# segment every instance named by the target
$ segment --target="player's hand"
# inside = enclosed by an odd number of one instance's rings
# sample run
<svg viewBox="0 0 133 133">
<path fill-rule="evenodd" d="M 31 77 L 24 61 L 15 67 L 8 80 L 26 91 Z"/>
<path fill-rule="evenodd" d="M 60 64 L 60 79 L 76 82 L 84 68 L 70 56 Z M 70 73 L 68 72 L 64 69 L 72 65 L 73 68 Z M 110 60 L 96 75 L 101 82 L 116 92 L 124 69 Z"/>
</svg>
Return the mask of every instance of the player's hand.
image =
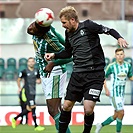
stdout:
<svg viewBox="0 0 133 133">
<path fill-rule="evenodd" d="M 49 77 L 52 70 L 54 66 L 54 63 L 53 62 L 49 62 L 46 66 L 44 70 L 45 70 L 45 71 L 47 74 L 48 72 L 47 77 Z"/>
<path fill-rule="evenodd" d="M 128 46 L 128 43 L 126 42 L 127 41 L 122 38 L 120 38 L 118 39 L 118 43 L 122 49 L 123 46 L 124 48 Z"/>
<path fill-rule="evenodd" d="M 52 60 L 55 56 L 55 54 L 53 53 L 46 53 L 44 57 L 47 61 L 48 61 Z"/>
<path fill-rule="evenodd" d="M 110 93 L 108 89 L 105 91 L 106 96 L 110 96 Z"/>
<path fill-rule="evenodd" d="M 17 92 L 19 95 L 22 89 L 20 88 L 19 87 Z"/>
</svg>

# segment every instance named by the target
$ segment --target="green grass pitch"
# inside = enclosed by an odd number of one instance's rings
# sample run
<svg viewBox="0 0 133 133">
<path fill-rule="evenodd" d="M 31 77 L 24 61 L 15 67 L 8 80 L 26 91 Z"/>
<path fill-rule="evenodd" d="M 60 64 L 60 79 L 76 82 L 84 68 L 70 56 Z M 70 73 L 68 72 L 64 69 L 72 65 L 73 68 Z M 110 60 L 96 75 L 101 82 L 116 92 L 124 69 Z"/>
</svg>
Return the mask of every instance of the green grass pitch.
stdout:
<svg viewBox="0 0 133 133">
<path fill-rule="evenodd" d="M 36 131 L 34 131 L 34 127 L 33 126 L 23 125 L 19 125 L 14 129 L 10 126 L 0 126 L 0 133 L 56 133 L 55 127 L 53 126 L 44 126 L 45 128 L 45 130 L 40 132 Z M 103 128 L 102 129 L 100 133 L 116 133 L 115 129 L 117 128 L 114 126 L 107 126 Z M 82 133 L 83 129 L 83 126 L 70 126 L 71 132 L 74 133 Z M 133 133 L 133 126 L 123 126 L 122 129 L 122 133 Z M 95 126 L 93 126 L 91 133 L 94 133 L 95 129 Z"/>
</svg>

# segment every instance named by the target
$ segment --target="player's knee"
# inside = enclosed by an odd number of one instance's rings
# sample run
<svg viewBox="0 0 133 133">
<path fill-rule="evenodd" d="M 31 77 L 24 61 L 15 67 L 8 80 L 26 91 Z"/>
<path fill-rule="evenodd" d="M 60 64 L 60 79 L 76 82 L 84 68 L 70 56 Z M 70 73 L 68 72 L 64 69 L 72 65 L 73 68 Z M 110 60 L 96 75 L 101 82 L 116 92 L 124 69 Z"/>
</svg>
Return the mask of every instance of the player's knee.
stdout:
<svg viewBox="0 0 133 133">
<path fill-rule="evenodd" d="M 86 115 L 90 115 L 94 112 L 93 108 L 89 107 L 90 108 L 84 108 L 84 112 Z"/>
<path fill-rule="evenodd" d="M 124 110 L 122 110 L 118 112 L 118 116 L 123 117 L 124 115 Z"/>
<path fill-rule="evenodd" d="M 49 114 L 53 117 L 57 114 L 59 113 L 59 112 L 58 108 L 50 106 L 48 106 L 48 110 Z"/>
<path fill-rule="evenodd" d="M 63 109 L 65 111 L 71 111 L 73 107 L 74 103 L 68 102 L 64 102 Z"/>
</svg>

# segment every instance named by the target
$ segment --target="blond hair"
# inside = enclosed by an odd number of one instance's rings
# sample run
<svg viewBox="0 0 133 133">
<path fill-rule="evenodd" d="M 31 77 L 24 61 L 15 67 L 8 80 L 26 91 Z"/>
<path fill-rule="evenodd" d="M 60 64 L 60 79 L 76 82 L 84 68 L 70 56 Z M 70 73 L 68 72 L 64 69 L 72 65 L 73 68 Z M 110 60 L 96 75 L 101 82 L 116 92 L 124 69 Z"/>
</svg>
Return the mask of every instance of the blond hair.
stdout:
<svg viewBox="0 0 133 133">
<path fill-rule="evenodd" d="M 60 11 L 59 16 L 61 19 L 63 16 L 68 20 L 69 20 L 73 18 L 74 18 L 76 22 L 79 22 L 78 15 L 78 13 L 74 7 L 70 6 L 67 6 L 65 7 Z"/>
</svg>

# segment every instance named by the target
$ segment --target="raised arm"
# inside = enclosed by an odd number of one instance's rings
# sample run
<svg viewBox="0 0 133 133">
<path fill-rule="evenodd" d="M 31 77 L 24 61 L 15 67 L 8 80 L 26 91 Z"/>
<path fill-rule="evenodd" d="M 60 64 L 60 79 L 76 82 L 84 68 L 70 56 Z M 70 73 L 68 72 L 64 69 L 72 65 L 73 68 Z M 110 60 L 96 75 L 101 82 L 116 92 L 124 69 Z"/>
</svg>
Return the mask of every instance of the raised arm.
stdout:
<svg viewBox="0 0 133 133">
<path fill-rule="evenodd" d="M 118 40 L 118 45 L 119 43 L 120 47 L 127 47 L 128 45 L 128 43 L 126 41 L 115 29 L 106 27 L 107 26 L 100 25 L 90 20 L 86 20 L 85 23 L 86 27 L 90 27 L 87 29 L 93 33 L 104 34 L 102 33 L 113 36 L 114 38 Z"/>
</svg>

